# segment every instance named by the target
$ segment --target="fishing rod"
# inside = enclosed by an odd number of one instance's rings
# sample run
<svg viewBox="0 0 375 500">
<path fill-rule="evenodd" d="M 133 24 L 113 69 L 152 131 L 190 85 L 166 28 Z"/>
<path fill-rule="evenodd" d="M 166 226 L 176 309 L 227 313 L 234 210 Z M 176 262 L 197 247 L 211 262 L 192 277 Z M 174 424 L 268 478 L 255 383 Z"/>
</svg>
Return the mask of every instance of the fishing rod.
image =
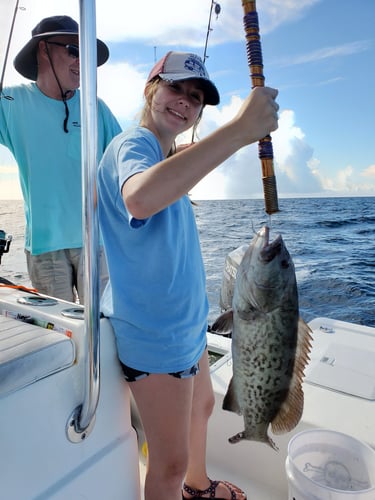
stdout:
<svg viewBox="0 0 375 500">
<path fill-rule="evenodd" d="M 1 75 L 0 80 L 0 98 L 3 97 L 7 99 L 12 100 L 12 97 L 8 96 L 3 96 L 3 84 L 9 53 L 10 46 L 14 28 L 16 17 L 18 10 L 19 0 L 16 0 L 14 12 L 13 16 L 10 30 L 6 49 L 5 52 L 3 66 Z"/>
<path fill-rule="evenodd" d="M 257 87 L 264 87 L 265 78 L 263 74 L 263 64 L 261 44 L 260 40 L 258 16 L 256 9 L 256 0 L 242 0 L 244 15 L 243 21 L 246 37 L 246 42 L 248 63 L 252 85 L 252 88 Z M 258 148 L 259 158 L 261 161 L 263 187 L 266 214 L 270 215 L 279 211 L 276 181 L 273 162 L 273 149 L 271 136 L 268 135 L 258 142 Z"/>
<path fill-rule="evenodd" d="M 216 19 L 217 19 L 221 11 L 221 7 L 220 4 L 213 0 L 211 0 L 211 4 L 209 18 L 207 31 L 205 45 L 203 58 L 203 62 L 205 62 L 208 57 L 207 52 L 208 41 L 210 32 L 214 29 L 212 28 L 211 27 L 211 21 L 213 9 L 214 5 L 215 7 L 214 11 L 215 9 Z"/>
</svg>

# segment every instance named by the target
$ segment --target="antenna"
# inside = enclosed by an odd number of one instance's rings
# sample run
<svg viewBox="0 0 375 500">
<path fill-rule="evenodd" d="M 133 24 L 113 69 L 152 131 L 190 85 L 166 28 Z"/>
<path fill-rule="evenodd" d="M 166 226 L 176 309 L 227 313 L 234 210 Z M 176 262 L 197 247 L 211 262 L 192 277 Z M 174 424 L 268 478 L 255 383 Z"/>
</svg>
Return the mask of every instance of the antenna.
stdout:
<svg viewBox="0 0 375 500">
<path fill-rule="evenodd" d="M 203 62 L 205 62 L 208 57 L 207 52 L 207 48 L 209 35 L 213 28 L 211 28 L 211 21 L 213 10 L 214 5 L 215 7 L 214 11 L 216 15 L 216 20 L 221 11 L 221 7 L 220 4 L 213 0 L 211 0 L 210 12 L 209 17 L 207 32 L 206 37 L 205 47 L 204 51 Z"/>
</svg>

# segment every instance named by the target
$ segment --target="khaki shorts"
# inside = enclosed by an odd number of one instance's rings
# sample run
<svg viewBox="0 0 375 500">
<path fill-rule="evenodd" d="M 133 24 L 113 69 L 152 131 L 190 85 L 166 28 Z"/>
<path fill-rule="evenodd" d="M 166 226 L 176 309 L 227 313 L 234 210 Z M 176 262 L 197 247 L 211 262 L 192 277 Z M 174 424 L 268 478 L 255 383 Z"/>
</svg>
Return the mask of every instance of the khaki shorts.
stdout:
<svg viewBox="0 0 375 500">
<path fill-rule="evenodd" d="M 33 287 L 37 289 L 40 293 L 68 301 L 84 304 L 84 280 L 83 257 L 83 250 L 80 248 L 76 249 L 67 249 L 54 251 L 32 256 L 29 251 L 25 250 L 26 257 L 29 276 Z M 104 251 L 100 248 L 100 268 L 99 272 L 100 294 L 101 295 L 108 281 L 108 273 Z"/>
</svg>

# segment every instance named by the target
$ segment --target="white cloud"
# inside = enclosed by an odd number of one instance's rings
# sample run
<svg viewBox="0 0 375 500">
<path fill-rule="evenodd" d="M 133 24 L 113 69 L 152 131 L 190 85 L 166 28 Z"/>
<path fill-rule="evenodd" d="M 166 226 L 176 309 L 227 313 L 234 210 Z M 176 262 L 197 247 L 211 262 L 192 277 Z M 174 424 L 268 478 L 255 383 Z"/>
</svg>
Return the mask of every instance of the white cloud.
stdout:
<svg viewBox="0 0 375 500">
<path fill-rule="evenodd" d="M 0 200 L 22 199 L 22 195 L 20 185 L 18 179 L 18 173 L 17 166 L 9 164 L 10 165 L 0 165 Z"/>
<path fill-rule="evenodd" d="M 255 146 L 249 146 L 242 149 L 233 155 L 214 171 L 199 183 L 192 191 L 192 196 L 197 199 L 206 197 L 210 199 L 237 198 L 244 198 L 250 195 L 261 195 L 262 189 L 259 172 L 260 168 Z M 232 96 L 229 104 L 221 107 L 212 107 L 208 106 L 205 110 L 198 131 L 199 138 L 203 138 L 220 126 L 232 119 L 240 107 L 243 101 L 237 96 Z M 207 195 L 205 195 L 205 189 L 207 189 Z"/>
<path fill-rule="evenodd" d="M 227 193 L 227 179 L 224 173 L 219 170 L 215 170 L 205 177 L 201 182 L 197 184 L 191 192 L 192 199 L 198 200 L 209 199 L 213 200 L 224 199 L 228 198 Z"/>
<path fill-rule="evenodd" d="M 122 63 L 112 64 L 108 63 L 98 70 L 98 95 L 103 98 L 106 103 L 117 117 L 123 126 L 129 121 L 133 121 L 143 104 L 143 89 L 146 76 L 144 72 L 140 71 L 126 63 Z"/>
<path fill-rule="evenodd" d="M 353 167 L 347 166 L 340 168 L 330 176 L 325 175 L 321 170 L 320 160 L 314 156 L 313 149 L 308 143 L 303 131 L 295 122 L 295 113 L 291 110 L 280 111 L 279 128 L 272 135 L 272 141 L 274 157 L 274 167 L 278 196 L 321 195 L 371 195 L 375 194 L 375 166 L 371 165 L 361 173 L 368 179 L 363 183 L 358 183 L 358 177 Z M 258 156 L 257 145 L 251 145 L 240 150 L 204 179 L 191 191 L 194 199 L 253 198 L 263 197 L 263 188 L 261 178 L 261 164 Z M 241 105 L 242 101 L 239 97 L 234 96 L 229 104 L 220 108 L 207 108 L 204 113 L 200 129 L 202 137 L 232 118 Z M 374 178 L 374 182 L 370 184 L 369 179 Z"/>
<path fill-rule="evenodd" d="M 373 44 L 368 40 L 362 40 L 360 41 L 356 41 L 335 46 L 321 48 L 312 52 L 292 57 L 289 55 L 284 59 L 280 58 L 274 63 L 278 66 L 287 66 L 303 64 L 339 57 L 343 57 L 363 52 L 369 50 Z"/>
<path fill-rule="evenodd" d="M 166 0 L 133 2 L 130 7 L 128 2 L 120 2 L 116 0 L 96 0 L 97 36 L 108 42 L 115 42 L 137 40 L 153 45 L 162 44 L 175 44 L 183 41 L 191 46 L 201 46 L 207 31 L 210 3 L 199 0 L 189 0 L 189 2 L 178 2 L 174 0 Z M 12 49 L 14 54 L 30 39 L 31 30 L 41 19 L 52 15 L 67 14 L 79 20 L 79 2 L 75 0 L 65 0 L 63 6 L 56 0 L 30 0 L 18 10 L 13 36 Z M 263 34 L 285 22 L 296 20 L 308 9 L 320 0 L 265 0 L 257 5 Z M 238 0 L 224 0 L 220 2 L 221 12 L 217 19 L 213 13 L 212 24 L 214 31 L 209 42 L 213 44 L 243 39 L 243 10 Z M 1 0 L 2 17 L 6 11 L 8 18 L 15 7 L 7 0 Z M 4 21 L 0 27 L 8 28 Z"/>
<path fill-rule="evenodd" d="M 190 0 L 187 4 L 170 0 L 134 2 L 130 9 L 128 3 L 115 0 L 96 0 L 97 36 L 109 43 L 138 41 L 144 45 L 155 46 L 159 44 L 180 44 L 182 39 L 186 47 L 202 46 L 206 34 L 210 3 L 199 0 Z M 279 195 L 347 191 L 351 189 L 355 192 L 375 191 L 375 185 L 369 186 L 369 181 L 374 178 L 375 165 L 371 165 L 358 174 L 353 166 L 346 166 L 327 176 L 301 128 L 297 124 L 293 110 L 280 111 L 279 129 L 272 136 L 275 170 Z M 256 144 L 239 151 L 196 186 L 192 193 L 197 198 L 214 198 L 257 197 L 262 196 L 261 168 Z M 125 57 L 124 61 L 116 63 L 110 61 L 98 70 L 98 95 L 104 98 L 123 126 L 134 120 L 143 103 L 143 88 L 148 67 L 130 65 Z M 63 6 L 56 0 L 29 0 L 23 9 L 18 11 L 5 79 L 7 85 L 24 81 L 15 71 L 12 66 L 13 57 L 30 38 L 32 28 L 44 17 L 59 14 L 67 14 L 79 20 L 79 3 L 75 0 L 66 0 Z M 283 23 L 295 21 L 320 0 L 265 0 L 257 5 L 263 35 Z M 210 36 L 210 44 L 217 44 L 229 41 L 243 40 L 243 14 L 241 4 L 236 0 L 222 0 L 219 19 L 212 18 L 213 31 Z M 207 107 L 199 129 L 199 134 L 201 138 L 232 118 L 241 105 L 241 99 L 233 94 L 228 104 L 215 108 Z M 366 49 L 366 44 L 353 43 L 329 50 L 318 51 L 308 55 L 310 60 L 314 60 Z M 5 6 L 9 9 L 9 0 L 0 0 L 3 15 L 0 20 L 1 35 L 0 53 L 4 53 L 4 33 L 10 29 L 4 21 Z M 0 166 L 8 163 L 0 146 Z M 359 175 L 365 176 L 365 183 L 359 184 L 355 182 Z"/>
<path fill-rule="evenodd" d="M 375 196 L 375 170 L 374 166 L 371 166 L 363 172 L 370 172 L 370 175 L 362 173 L 358 175 L 353 166 L 348 165 L 338 170 L 335 175 L 326 176 L 320 172 L 319 175 L 322 185 L 325 191 L 336 195 L 364 195 Z M 363 183 L 358 182 L 360 175 L 364 175 L 366 177 L 370 177 L 370 179 L 366 179 Z M 374 172 L 371 174 L 372 169 Z"/>
<path fill-rule="evenodd" d="M 304 133 L 295 123 L 294 111 L 286 110 L 280 113 L 279 129 L 271 135 L 274 154 L 274 168 L 279 196 L 302 193 L 315 193 L 323 191 L 319 176 L 309 165 L 313 160 L 313 150 L 306 142 Z M 192 192 L 194 197 L 204 197 L 204 186 L 210 186 L 209 197 L 212 198 L 212 187 L 216 181 L 218 188 L 218 198 L 238 198 L 263 197 L 262 174 L 261 163 L 258 157 L 257 143 L 240 150 L 220 166 L 217 171 L 209 176 L 209 180 L 202 181 Z M 242 101 L 239 97 L 234 96 L 228 106 L 224 106 L 220 109 L 211 110 L 207 108 L 203 117 L 200 129 L 205 135 L 232 118 L 241 106 Z"/>
<path fill-rule="evenodd" d="M 280 194 L 301 193 L 315 193 L 321 191 L 322 187 L 319 178 L 310 167 L 311 163 L 314 162 L 313 149 L 308 143 L 302 130 L 295 123 L 295 113 L 291 110 L 285 110 L 280 113 L 278 130 L 272 134 L 272 139 L 274 155 L 275 171 L 277 178 L 278 189 Z"/>
<path fill-rule="evenodd" d="M 360 175 L 371 178 L 373 177 L 375 181 L 375 164 L 369 166 L 365 169 L 362 171 Z"/>
</svg>

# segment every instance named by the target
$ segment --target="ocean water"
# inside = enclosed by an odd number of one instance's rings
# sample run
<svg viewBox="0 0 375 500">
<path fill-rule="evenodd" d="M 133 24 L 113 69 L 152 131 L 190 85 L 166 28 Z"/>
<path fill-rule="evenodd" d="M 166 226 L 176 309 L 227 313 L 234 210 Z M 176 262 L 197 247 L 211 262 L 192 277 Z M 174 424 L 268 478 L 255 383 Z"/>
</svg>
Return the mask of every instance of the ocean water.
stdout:
<svg viewBox="0 0 375 500">
<path fill-rule="evenodd" d="M 259 230 L 262 225 L 271 223 L 271 240 L 280 232 L 283 238 L 295 265 L 299 295 L 300 313 L 305 321 L 322 316 L 369 326 L 375 326 L 375 197 L 357 198 L 325 198 L 279 199 L 279 212 L 273 215 L 270 220 L 264 209 L 264 200 L 254 200 L 199 201 L 196 210 L 198 224 L 207 276 L 207 288 L 210 305 L 209 323 L 213 321 L 220 312 L 219 301 L 225 257 L 229 252 L 246 243 L 250 243 L 254 230 Z"/>
<path fill-rule="evenodd" d="M 210 305 L 209 320 L 211 324 L 220 312 L 219 299 L 225 258 L 228 253 L 246 243 L 250 243 L 254 231 L 271 222 L 271 239 L 281 233 L 294 262 L 299 292 L 300 314 L 307 321 L 319 316 L 323 316 L 369 326 L 375 326 L 375 197 L 325 198 L 279 199 L 279 212 L 270 219 L 264 210 L 264 200 L 240 200 L 198 201 L 195 210 L 207 276 L 207 289 Z M 24 223 L 22 201 L 0 201 L 0 229 L 13 236 L 9 254 L 3 255 L 0 267 L 0 275 L 15 283 L 29 285 L 23 248 Z"/>
</svg>

